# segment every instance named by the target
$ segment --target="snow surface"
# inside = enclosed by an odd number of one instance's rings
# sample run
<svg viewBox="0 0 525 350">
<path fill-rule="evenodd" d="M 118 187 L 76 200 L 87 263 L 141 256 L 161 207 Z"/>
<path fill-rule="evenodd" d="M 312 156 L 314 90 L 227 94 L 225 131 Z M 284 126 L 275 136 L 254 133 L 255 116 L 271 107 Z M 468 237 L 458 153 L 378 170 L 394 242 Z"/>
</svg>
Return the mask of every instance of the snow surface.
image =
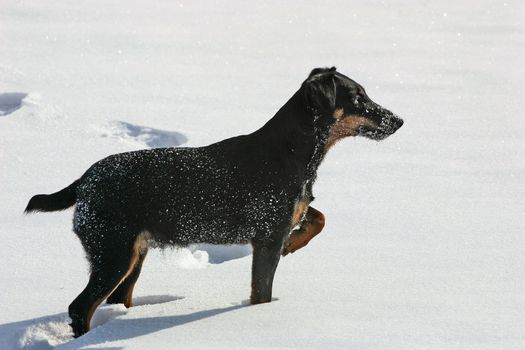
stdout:
<svg viewBox="0 0 525 350">
<path fill-rule="evenodd" d="M 525 125 L 522 121 L 525 75 L 525 4 L 521 1 L 331 1 L 317 2 L 245 1 L 94 1 L 85 2 L 0 0 L 0 241 L 0 349 L 136 349 L 333 348 L 372 349 L 525 349 Z M 72 210 L 23 217 L 22 211 L 32 194 L 53 192 L 67 185 L 98 159 L 120 151 L 176 144 L 199 146 L 259 128 L 294 93 L 311 68 L 332 65 L 365 86 L 372 99 L 406 119 L 403 128 L 383 143 L 358 138 L 340 142 L 328 155 L 319 172 L 314 206 L 327 216 L 327 228 L 304 249 L 281 260 L 276 274 L 273 303 L 248 306 L 251 260 L 249 247 L 198 247 L 150 252 L 135 291 L 135 307 L 127 310 L 121 305 L 104 305 L 95 313 L 92 332 L 73 340 L 67 324 L 67 306 L 85 285 L 88 269 L 81 246 L 71 230 Z"/>
</svg>

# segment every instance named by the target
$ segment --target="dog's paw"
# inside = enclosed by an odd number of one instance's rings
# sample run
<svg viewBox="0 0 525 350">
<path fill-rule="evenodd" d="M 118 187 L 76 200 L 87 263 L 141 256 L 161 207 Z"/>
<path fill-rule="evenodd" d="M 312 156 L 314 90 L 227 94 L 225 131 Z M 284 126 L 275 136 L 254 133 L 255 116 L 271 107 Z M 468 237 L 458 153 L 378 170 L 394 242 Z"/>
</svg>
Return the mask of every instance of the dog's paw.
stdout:
<svg viewBox="0 0 525 350">
<path fill-rule="evenodd" d="M 299 249 L 300 249 L 307 245 L 309 240 L 307 235 L 303 233 L 292 233 L 287 240 L 284 245 L 283 248 L 281 255 L 284 256 L 289 255 L 287 254 L 293 253 Z"/>
</svg>

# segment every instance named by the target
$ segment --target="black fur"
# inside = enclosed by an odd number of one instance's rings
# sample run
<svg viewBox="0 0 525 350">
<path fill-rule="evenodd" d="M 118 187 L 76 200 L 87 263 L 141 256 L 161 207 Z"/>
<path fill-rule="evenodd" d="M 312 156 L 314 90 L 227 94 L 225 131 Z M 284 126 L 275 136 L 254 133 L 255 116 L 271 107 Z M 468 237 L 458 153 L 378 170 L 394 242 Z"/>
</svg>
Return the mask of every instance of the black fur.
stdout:
<svg viewBox="0 0 525 350">
<path fill-rule="evenodd" d="M 58 192 L 52 194 L 46 195 L 39 194 L 32 197 L 29 202 L 25 210 L 25 214 L 35 211 L 48 212 L 62 210 L 66 209 L 74 205 L 77 199 L 76 194 L 77 187 L 80 181 L 81 180 L 75 180 L 72 184 Z"/>
<path fill-rule="evenodd" d="M 294 225 L 292 219 L 300 201 L 313 201 L 312 188 L 317 170 L 331 142 L 344 136 L 360 134 L 375 139 L 383 139 L 402 125 L 401 119 L 371 101 L 359 85 L 333 68 L 315 68 L 301 87 L 281 109 L 261 128 L 251 134 L 234 137 L 205 147 L 193 148 L 164 148 L 138 151 L 112 155 L 92 165 L 80 179 L 61 191 L 51 195 L 37 195 L 30 200 L 25 212 L 60 210 L 75 204 L 74 229 L 86 252 L 91 265 L 91 277 L 85 289 L 71 304 L 69 310 L 75 335 L 79 336 L 89 330 L 89 323 L 93 311 L 103 299 L 108 298 L 108 302 L 121 302 L 131 306 L 131 293 L 147 251 L 146 240 L 162 245 L 184 245 L 203 242 L 215 244 L 251 243 L 254 247 L 251 303 L 270 302 L 272 294 L 272 283 L 283 245 Z M 374 122 L 345 128 L 343 123 L 357 116 Z"/>
</svg>

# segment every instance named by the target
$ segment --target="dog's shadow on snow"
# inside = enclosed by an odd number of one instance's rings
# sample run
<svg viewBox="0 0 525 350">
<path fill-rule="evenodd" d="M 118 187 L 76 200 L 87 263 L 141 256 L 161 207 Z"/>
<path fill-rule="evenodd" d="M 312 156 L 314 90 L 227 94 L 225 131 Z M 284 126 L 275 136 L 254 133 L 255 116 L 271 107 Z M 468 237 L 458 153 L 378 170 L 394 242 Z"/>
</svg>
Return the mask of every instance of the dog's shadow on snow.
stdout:
<svg viewBox="0 0 525 350">
<path fill-rule="evenodd" d="M 75 349 L 77 348 L 90 349 L 90 345 L 99 349 L 96 345 L 108 342 L 130 339 L 157 332 L 165 329 L 172 328 L 198 321 L 236 310 L 248 306 L 243 303 L 238 305 L 234 305 L 227 307 L 199 311 L 188 314 L 180 315 L 165 316 L 138 318 L 130 319 L 118 318 L 103 326 L 95 328 L 81 337 L 64 344 L 56 349 Z"/>
<path fill-rule="evenodd" d="M 34 350 L 91 348 L 116 350 L 120 347 L 100 347 L 100 344 L 107 342 L 130 339 L 157 332 L 162 330 L 179 326 L 239 309 L 249 305 L 244 302 L 238 305 L 199 311 L 187 314 L 179 315 L 137 318 L 120 318 L 119 316 L 127 314 L 128 310 L 122 305 L 103 305 L 98 308 L 92 320 L 92 330 L 76 340 L 72 336 L 72 331 L 68 324 L 70 321 L 67 313 L 63 313 L 0 325 L 0 344 L 7 345 L 7 348 L 17 348 Z M 131 310 L 179 300 L 184 298 L 170 295 L 157 295 L 153 296 L 145 296 L 134 298 L 134 306 Z"/>
</svg>

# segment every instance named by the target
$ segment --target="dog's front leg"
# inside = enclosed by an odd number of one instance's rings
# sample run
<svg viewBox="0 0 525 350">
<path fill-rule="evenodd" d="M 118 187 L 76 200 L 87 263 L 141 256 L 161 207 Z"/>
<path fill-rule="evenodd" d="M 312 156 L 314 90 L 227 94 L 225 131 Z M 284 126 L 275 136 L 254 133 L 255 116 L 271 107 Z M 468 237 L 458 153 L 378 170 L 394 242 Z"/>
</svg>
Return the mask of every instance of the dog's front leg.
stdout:
<svg viewBox="0 0 525 350">
<path fill-rule="evenodd" d="M 280 254 L 282 247 L 282 241 L 276 242 L 260 242 L 252 241 L 253 251 L 252 270 L 251 295 L 250 300 L 251 304 L 256 304 L 270 302 L 272 297 L 272 287 L 274 275 L 280 258 Z"/>
<path fill-rule="evenodd" d="M 285 243 L 282 251 L 282 255 L 285 256 L 290 253 L 292 253 L 301 248 L 307 245 L 310 240 L 314 238 L 317 234 L 321 232 L 324 227 L 325 223 L 325 218 L 323 214 L 319 211 L 312 207 L 308 207 L 307 212 L 304 219 L 299 228 L 293 231 L 290 235 L 288 239 Z"/>
</svg>

